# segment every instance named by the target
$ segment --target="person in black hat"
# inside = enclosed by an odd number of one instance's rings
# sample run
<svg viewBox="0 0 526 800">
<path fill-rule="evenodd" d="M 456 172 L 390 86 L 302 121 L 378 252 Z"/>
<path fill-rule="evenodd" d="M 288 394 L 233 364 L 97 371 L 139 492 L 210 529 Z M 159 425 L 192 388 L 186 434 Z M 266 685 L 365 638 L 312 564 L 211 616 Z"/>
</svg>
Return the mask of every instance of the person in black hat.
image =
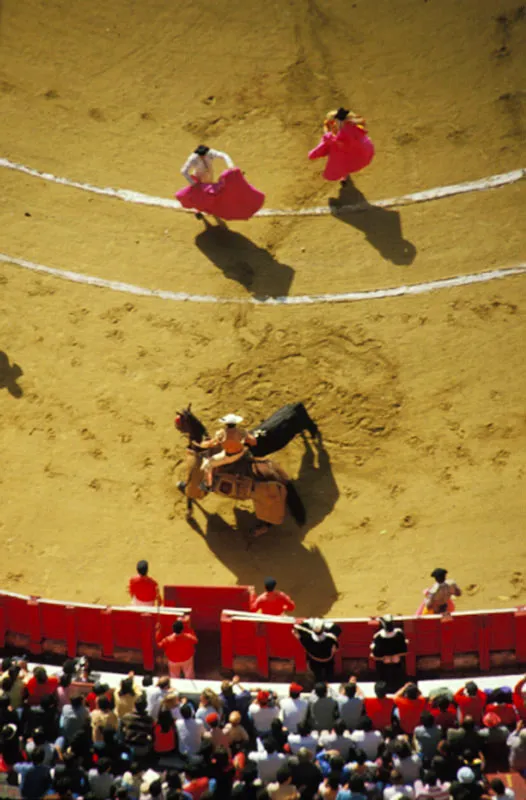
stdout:
<svg viewBox="0 0 526 800">
<path fill-rule="evenodd" d="M 408 649 L 408 642 L 402 629 L 396 626 L 392 616 L 387 614 L 379 619 L 380 628 L 374 635 L 370 647 L 372 657 L 376 664 L 377 680 L 386 682 L 388 691 L 395 691 L 405 684 L 406 678 L 405 656 Z"/>
<path fill-rule="evenodd" d="M 292 634 L 300 641 L 306 652 L 308 664 L 314 675 L 316 682 L 330 681 L 334 680 L 334 657 L 339 645 L 339 637 L 342 629 L 334 623 L 316 618 L 311 618 L 293 626 Z"/>
<path fill-rule="evenodd" d="M 430 576 L 435 579 L 436 583 L 429 589 L 425 591 L 426 596 L 423 613 L 426 614 L 443 614 L 454 611 L 455 607 L 451 597 L 456 596 L 461 597 L 462 591 L 454 580 L 446 580 L 447 570 L 443 568 L 435 568 Z"/>
<path fill-rule="evenodd" d="M 207 183 L 214 183 L 213 162 L 215 158 L 222 158 L 225 162 L 228 169 L 234 169 L 234 163 L 228 154 L 211 148 L 201 143 L 188 158 L 181 169 L 181 174 L 186 178 L 190 185 L 194 185 L 196 182 Z"/>
<path fill-rule="evenodd" d="M 341 106 L 336 110 L 327 113 L 324 123 L 325 132 L 318 146 L 309 152 L 308 157 L 312 160 L 319 158 L 327 157 L 327 162 L 323 174 L 324 179 L 331 181 L 339 180 L 342 186 L 347 185 L 351 174 L 359 171 L 368 165 L 373 158 L 375 152 L 373 143 L 368 137 L 364 118 Z"/>
</svg>

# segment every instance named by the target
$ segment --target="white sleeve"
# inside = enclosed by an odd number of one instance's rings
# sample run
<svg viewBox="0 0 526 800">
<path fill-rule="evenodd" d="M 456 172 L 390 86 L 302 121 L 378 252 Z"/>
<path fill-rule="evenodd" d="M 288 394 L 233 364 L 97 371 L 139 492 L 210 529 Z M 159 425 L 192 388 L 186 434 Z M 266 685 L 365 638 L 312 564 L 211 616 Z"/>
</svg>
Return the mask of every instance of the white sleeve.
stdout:
<svg viewBox="0 0 526 800">
<path fill-rule="evenodd" d="M 228 169 L 234 169 L 234 163 L 228 154 L 211 148 L 208 152 L 209 157 L 214 158 L 222 158 L 226 164 Z"/>
<path fill-rule="evenodd" d="M 190 185 L 194 184 L 190 173 L 190 169 L 194 166 L 198 157 L 194 152 L 188 158 L 181 169 L 181 174 L 186 178 Z"/>
</svg>

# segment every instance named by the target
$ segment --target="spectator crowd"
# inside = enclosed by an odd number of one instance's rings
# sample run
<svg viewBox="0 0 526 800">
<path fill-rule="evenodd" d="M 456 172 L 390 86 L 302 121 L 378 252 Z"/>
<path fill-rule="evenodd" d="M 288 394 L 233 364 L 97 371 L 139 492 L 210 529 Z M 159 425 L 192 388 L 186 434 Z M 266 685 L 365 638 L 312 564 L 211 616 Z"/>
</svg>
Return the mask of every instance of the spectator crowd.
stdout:
<svg viewBox="0 0 526 800">
<path fill-rule="evenodd" d="M 364 697 L 354 676 L 335 693 L 321 681 L 308 696 L 297 682 L 290 685 L 286 699 L 262 690 L 252 692 L 242 687 L 239 678 L 222 682 L 219 694 L 207 688 L 195 702 L 179 694 L 173 677 L 145 678 L 139 683 L 131 672 L 115 691 L 101 683 L 80 686 L 73 679 L 77 665 L 67 660 L 59 677 L 50 675 L 42 665 L 29 672 L 24 661 L 3 659 L 0 700 L 0 797 L 100 800 L 232 800 L 462 800 L 513 800 L 513 791 L 494 773 L 517 772 L 526 777 L 526 676 L 511 689 L 501 689 L 488 694 L 471 681 L 454 694 L 445 687 L 425 698 L 411 682 L 390 696 L 384 682 L 375 684 L 375 697 Z"/>
</svg>

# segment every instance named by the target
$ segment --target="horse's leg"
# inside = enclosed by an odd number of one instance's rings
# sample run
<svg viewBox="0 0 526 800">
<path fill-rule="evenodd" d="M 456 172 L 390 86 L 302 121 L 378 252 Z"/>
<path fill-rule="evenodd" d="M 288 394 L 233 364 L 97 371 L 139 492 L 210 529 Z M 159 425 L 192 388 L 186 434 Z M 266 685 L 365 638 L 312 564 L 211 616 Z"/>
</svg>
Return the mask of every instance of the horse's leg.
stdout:
<svg viewBox="0 0 526 800">
<path fill-rule="evenodd" d="M 193 517 L 193 501 L 191 498 L 187 498 L 186 509 L 186 518 L 189 519 Z"/>
<path fill-rule="evenodd" d="M 309 432 L 312 438 L 315 439 L 320 437 L 319 429 L 317 425 L 311 417 L 305 408 L 302 403 L 302 410 L 304 414 L 304 426 Z"/>
</svg>

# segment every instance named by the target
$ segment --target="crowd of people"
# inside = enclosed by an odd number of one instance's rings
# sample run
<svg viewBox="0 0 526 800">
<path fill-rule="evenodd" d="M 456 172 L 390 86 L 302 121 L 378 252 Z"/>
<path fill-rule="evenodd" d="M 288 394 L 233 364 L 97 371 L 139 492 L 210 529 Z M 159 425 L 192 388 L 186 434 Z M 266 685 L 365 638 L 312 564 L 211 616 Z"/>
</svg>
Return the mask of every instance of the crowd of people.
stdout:
<svg viewBox="0 0 526 800">
<path fill-rule="evenodd" d="M 180 695 L 171 677 L 137 679 L 131 672 L 114 691 L 104 683 L 80 684 L 74 679 L 78 665 L 69 659 L 58 676 L 50 675 L 42 665 L 29 672 L 26 662 L 7 658 L 2 661 L 0 705 L 0 797 L 20 796 L 25 800 L 82 798 L 86 800 L 232 800 L 450 800 L 478 800 L 495 797 L 499 800 L 513 800 L 513 793 L 497 778 L 488 781 L 487 774 L 511 770 L 526 773 L 526 675 L 511 690 L 501 689 L 488 694 L 471 681 L 453 694 L 446 687 L 425 698 L 413 682 L 389 696 L 385 682 L 375 684 L 375 697 L 365 697 L 354 676 L 334 693 L 327 683 L 318 682 L 310 695 L 297 682 L 290 685 L 287 697 L 280 699 L 269 691 L 244 689 L 238 677 L 222 682 L 219 694 L 208 688 L 195 700 Z"/>
</svg>

